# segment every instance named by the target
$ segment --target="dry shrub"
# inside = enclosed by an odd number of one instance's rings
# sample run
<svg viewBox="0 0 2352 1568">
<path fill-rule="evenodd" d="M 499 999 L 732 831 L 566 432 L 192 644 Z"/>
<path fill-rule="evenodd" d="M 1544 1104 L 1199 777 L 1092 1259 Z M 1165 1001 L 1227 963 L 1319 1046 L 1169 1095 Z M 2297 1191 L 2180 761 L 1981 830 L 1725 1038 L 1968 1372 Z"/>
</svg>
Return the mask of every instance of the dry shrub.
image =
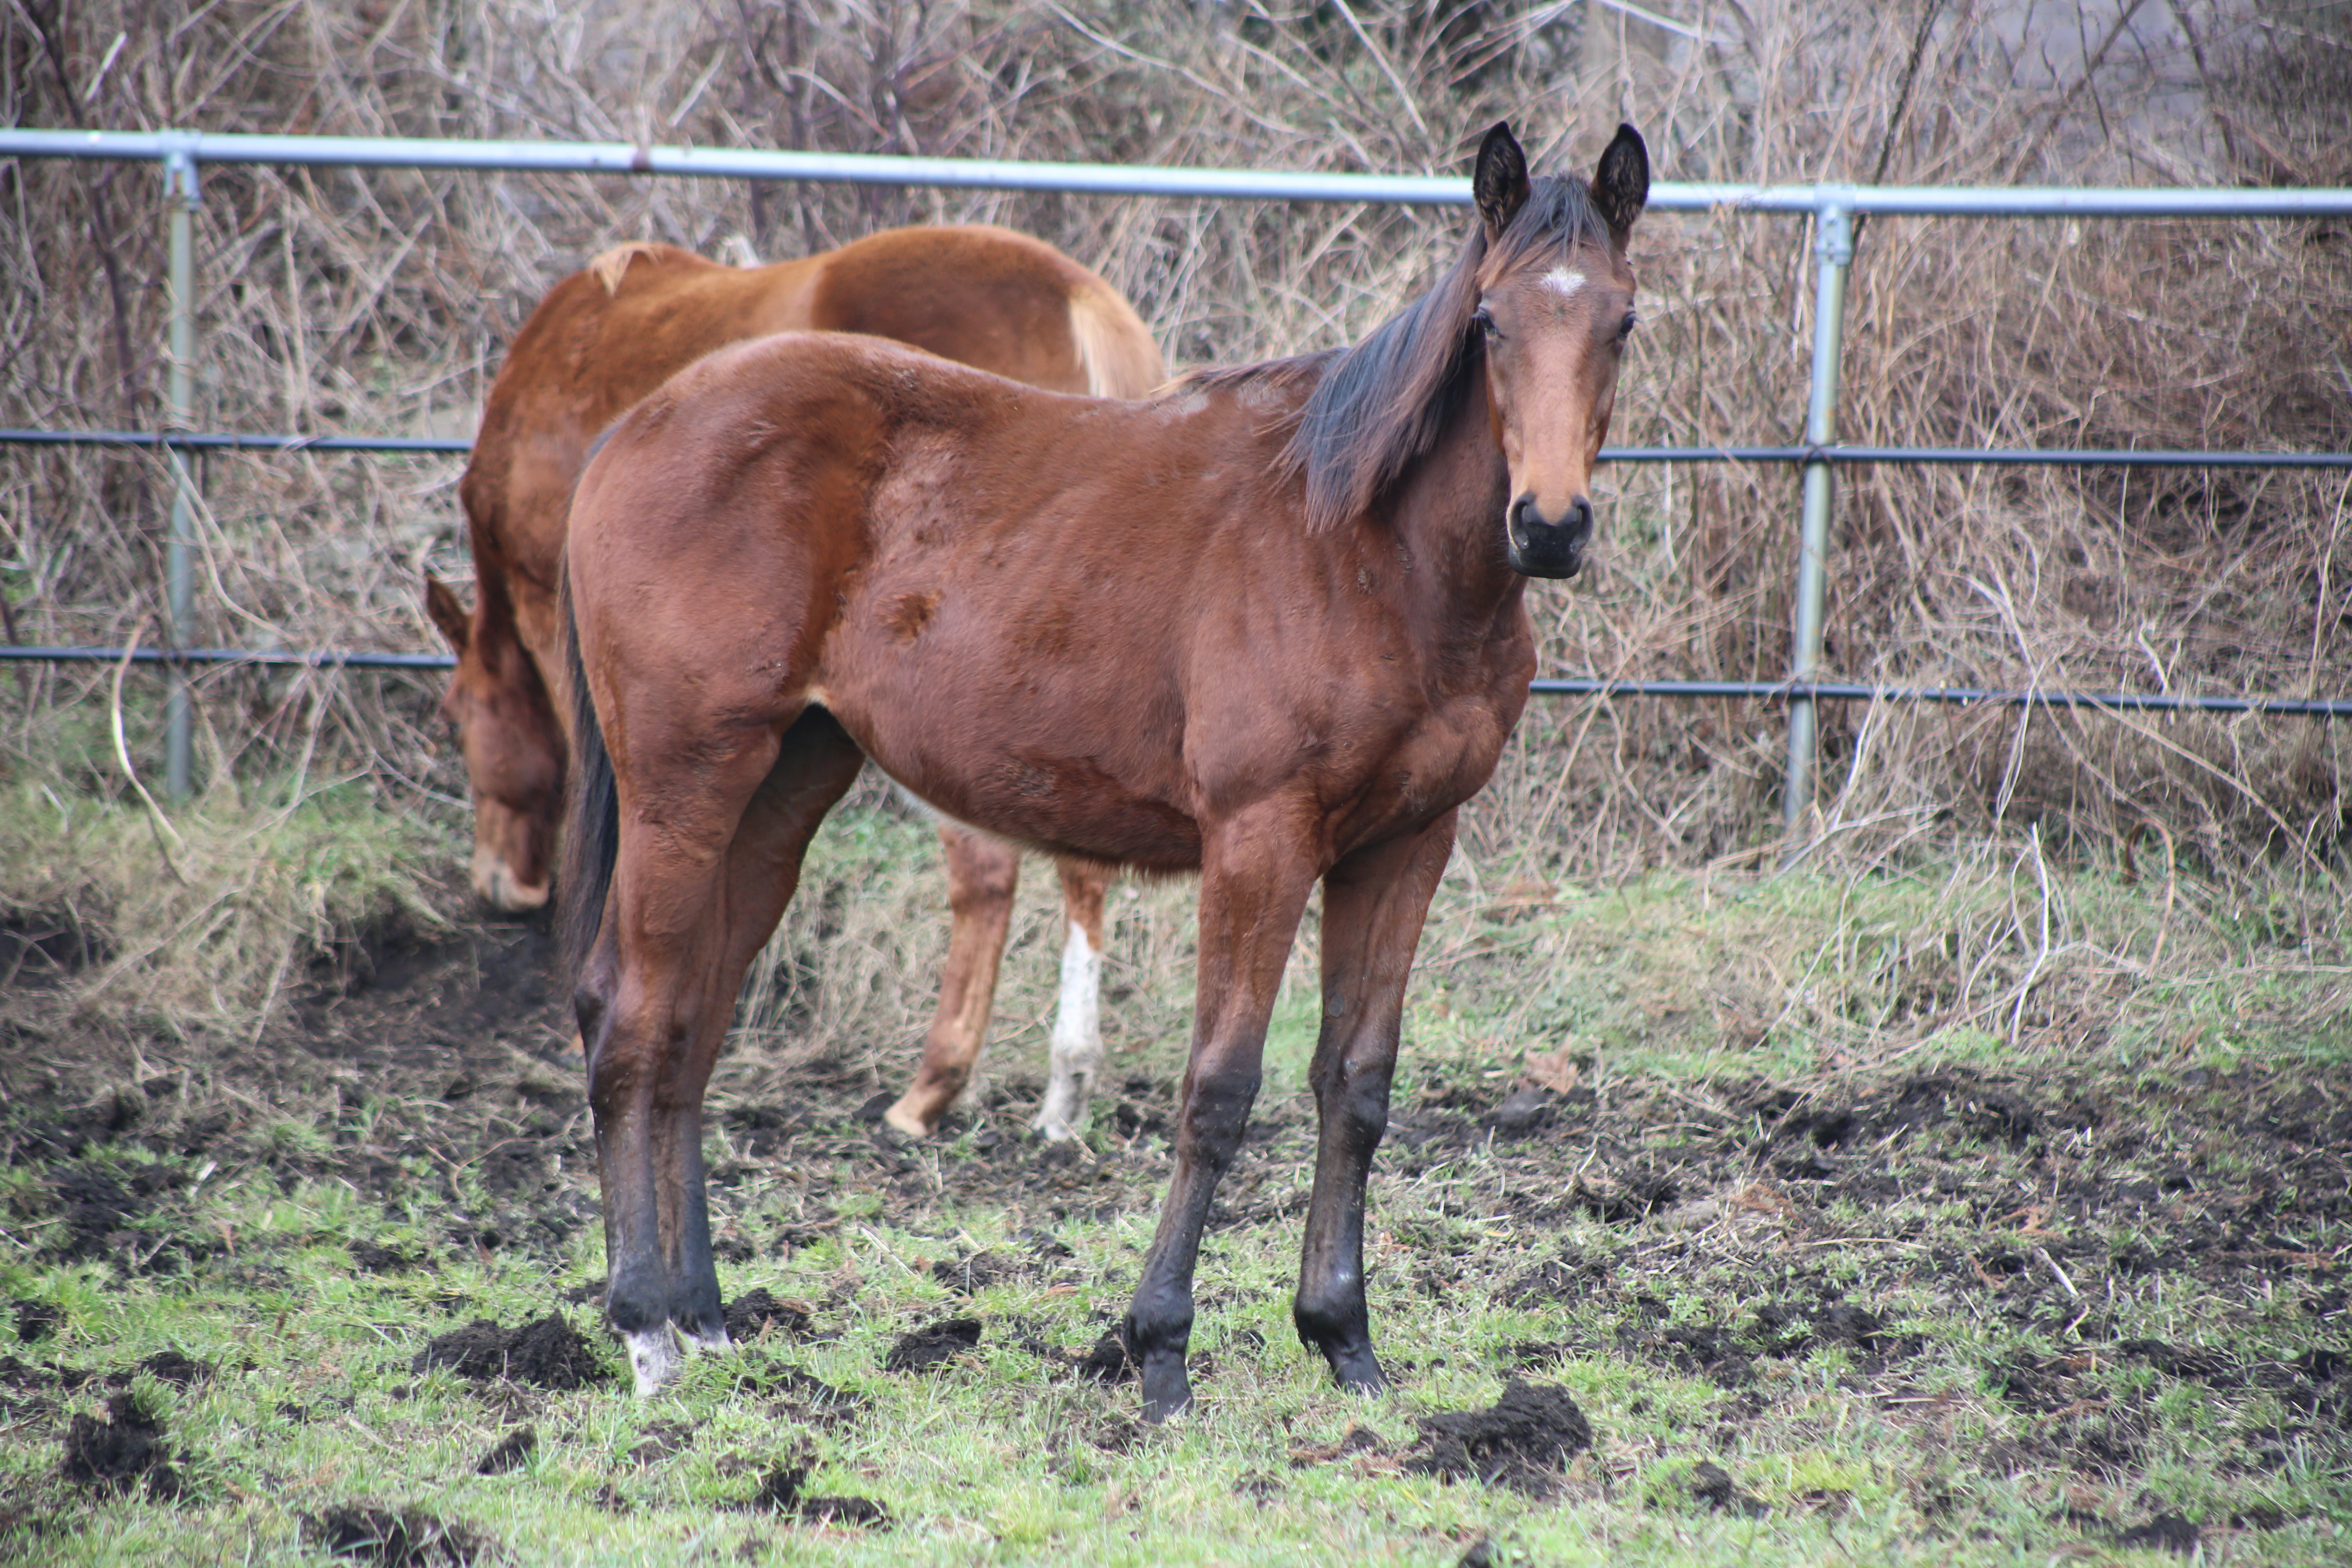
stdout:
<svg viewBox="0 0 2352 1568">
<path fill-rule="evenodd" d="M 1621 115 L 1643 127 L 1660 179 L 1958 184 L 2346 184 L 2352 68 L 2344 6 L 2260 0 L 2153 7 L 2086 0 L 2079 30 L 2021 40 L 2019 5 L 1975 0 L 1656 0 L 1691 37 L 1588 0 L 1051 5 L 1017 0 L 656 0 L 655 5 L 503 0 L 21 3 L 0 14 L 0 104 L 13 123 L 383 135 L 609 139 L 950 155 L 1381 171 L 1458 172 L 1486 123 L 1511 117 L 1542 166 L 1582 166 Z M 730 258 L 798 253 L 897 223 L 988 219 L 1036 232 L 1099 268 L 1135 300 L 1179 367 L 1299 351 L 1349 340 L 1398 306 L 1448 251 L 1454 212 L 698 182 L 215 166 L 204 176 L 201 427 L 467 434 L 505 340 L 551 281 L 616 239 L 651 237 Z M 2343 447 L 2352 434 L 2352 232 L 2343 221 L 2080 223 L 1896 219 L 1867 224 L 1853 272 L 1841 429 L 1885 444 Z M 2344 694 L 2352 668 L 2343 475 L 1888 468 L 1841 476 L 1827 673 L 1885 682 Z M 1829 706 L 1821 828 L 1837 854 L 1873 858 L 2033 828 L 2052 853 L 2100 851 L 2150 823 L 2215 874 L 2243 875 L 2267 858 L 2334 866 L 2345 825 L 2344 729 L 2319 721 Z M 1465 829 L 1475 864 L 1619 876 L 1638 866 L 1761 857 L 1778 833 L 1780 714 L 1765 703 L 1537 703 Z M 1707 467 L 1604 473 L 1605 549 L 1586 578 L 1532 589 L 1547 672 L 1776 679 L 1787 670 L 1797 481 L 1788 470 Z M 434 647 L 415 604 L 421 569 L 464 576 L 452 460 L 303 457 L 205 460 L 201 640 L 262 646 Z M 0 374 L 12 424 L 152 426 L 162 377 L 158 179 L 146 166 L 26 162 L 0 168 Z M 1644 301 L 1614 434 L 1620 443 L 1783 443 L 1801 433 L 1811 294 L 1808 227 L 1787 217 L 1654 214 L 1635 242 Z M 119 642 L 156 612 L 162 482 L 144 456 L 10 448 L 0 461 L 0 581 L 21 641 Z M 296 766 L 372 773 L 403 807 L 455 826 L 464 787 L 424 679 L 237 674 L 205 683 L 207 776 L 258 779 Z M 61 721 L 99 678 L 59 668 L 0 684 L 0 763 L 27 779 L 109 773 Z M 842 995 L 929 974 L 933 951 L 902 921 L 883 946 L 835 945 Z M 851 1029 L 919 1028 L 923 980 Z M 835 935 L 821 899 L 794 911 L 789 942 Z M 131 713 L 138 755 L 154 751 L 152 704 Z"/>
</svg>

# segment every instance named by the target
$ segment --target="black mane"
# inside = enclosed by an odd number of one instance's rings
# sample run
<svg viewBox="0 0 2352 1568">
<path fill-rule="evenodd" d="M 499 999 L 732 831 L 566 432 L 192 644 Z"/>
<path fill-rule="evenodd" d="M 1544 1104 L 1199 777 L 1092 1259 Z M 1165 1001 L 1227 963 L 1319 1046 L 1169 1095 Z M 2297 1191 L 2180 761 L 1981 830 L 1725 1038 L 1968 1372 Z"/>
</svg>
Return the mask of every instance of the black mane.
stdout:
<svg viewBox="0 0 2352 1568">
<path fill-rule="evenodd" d="M 1474 223 L 1453 264 L 1430 289 L 1324 369 L 1284 455 L 1306 477 L 1307 528 L 1327 531 L 1370 509 L 1434 443 L 1469 385 L 1482 346 L 1472 324 L 1483 288 L 1542 254 L 1570 252 L 1581 246 L 1612 247 L 1616 241 L 1580 176 L 1549 176 L 1533 181 L 1528 198 L 1499 238 L 1490 244 L 1482 224 Z M 1333 356 L 1319 355 L 1214 374 L 1218 381 L 1274 374 Z"/>
</svg>

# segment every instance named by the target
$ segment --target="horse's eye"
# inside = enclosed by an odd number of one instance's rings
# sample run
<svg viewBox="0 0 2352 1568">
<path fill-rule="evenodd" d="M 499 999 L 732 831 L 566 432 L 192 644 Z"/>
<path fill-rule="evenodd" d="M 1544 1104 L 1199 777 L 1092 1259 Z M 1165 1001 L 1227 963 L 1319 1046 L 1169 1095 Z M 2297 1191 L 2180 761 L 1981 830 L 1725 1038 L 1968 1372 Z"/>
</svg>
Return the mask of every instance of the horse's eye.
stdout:
<svg viewBox="0 0 2352 1568">
<path fill-rule="evenodd" d="M 1481 306 L 1474 313 L 1473 323 L 1487 338 L 1500 339 L 1502 335 L 1486 307 Z"/>
<path fill-rule="evenodd" d="M 1638 314 L 1632 310 L 1628 310 L 1620 324 L 1617 336 L 1621 342 L 1629 337 L 1638 322 Z"/>
</svg>

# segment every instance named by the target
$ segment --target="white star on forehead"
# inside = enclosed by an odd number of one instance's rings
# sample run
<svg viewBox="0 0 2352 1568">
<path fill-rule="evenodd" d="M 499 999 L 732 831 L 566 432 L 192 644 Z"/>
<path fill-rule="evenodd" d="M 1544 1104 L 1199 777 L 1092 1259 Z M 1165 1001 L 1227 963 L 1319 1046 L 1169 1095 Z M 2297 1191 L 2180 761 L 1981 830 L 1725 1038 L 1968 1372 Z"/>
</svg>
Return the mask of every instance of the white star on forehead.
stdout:
<svg viewBox="0 0 2352 1568">
<path fill-rule="evenodd" d="M 1545 275 L 1540 281 L 1564 297 L 1571 295 L 1586 282 L 1585 275 L 1560 265 Z"/>
</svg>

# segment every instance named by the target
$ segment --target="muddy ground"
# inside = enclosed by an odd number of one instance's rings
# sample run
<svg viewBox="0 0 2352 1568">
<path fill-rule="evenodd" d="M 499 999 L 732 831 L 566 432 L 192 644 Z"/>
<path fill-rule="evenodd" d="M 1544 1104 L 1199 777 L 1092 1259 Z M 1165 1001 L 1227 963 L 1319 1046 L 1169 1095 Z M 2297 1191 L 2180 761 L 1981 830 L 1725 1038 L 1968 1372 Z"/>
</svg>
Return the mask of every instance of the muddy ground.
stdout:
<svg viewBox="0 0 2352 1568">
<path fill-rule="evenodd" d="M 1825 1375 L 1911 1434 L 1916 1462 L 1900 1485 L 1917 1530 L 1958 1529 L 1971 1487 L 2025 1475 L 2053 1531 L 2105 1547 L 2212 1552 L 2272 1531 L 2335 1533 L 2352 1495 L 2352 1335 L 2344 1265 L 2352 1236 L 2352 1086 L 2328 1073 L 2121 1072 L 2041 1059 L 2003 1073 L 1899 1070 L 1802 1090 L 1764 1080 L 1612 1081 L 1600 1093 L 1426 1077 L 1398 1104 L 1376 1175 L 1372 1299 L 1390 1367 L 1405 1388 L 1433 1370 L 1413 1336 L 1414 1302 L 1478 1299 L 1557 1325 L 1493 1353 L 1507 1395 L 1480 1420 L 1537 1422 L 1528 1458 L 1464 1413 L 1423 1421 L 1416 1447 L 1367 1434 L 1292 1461 L 1425 1469 L 1571 1500 L 1632 1483 L 1635 1460 L 1542 1401 L 1562 1363 L 1581 1357 L 1704 1384 L 1712 1394 L 1675 1419 L 1677 1441 L 1717 1457 L 1769 1449 L 1791 1390 Z M 454 1258 L 521 1252 L 559 1269 L 596 1218 L 591 1130 L 543 928 L 525 923 L 356 946 L 313 968 L 290 1018 L 251 1043 L 187 1042 L 173 1053 L 193 1065 L 120 1081 L 76 1075 L 74 1058 L 119 1059 L 119 1041 L 78 1042 L 71 1016 L 41 1009 L 42 976 L 77 955 L 24 948 L 1 1057 L 9 1098 L 0 1125 L 14 1257 L 152 1283 L 272 1279 L 268 1253 L 184 1223 L 207 1167 L 266 1168 L 289 1194 L 307 1180 L 345 1183 L 388 1215 L 427 1215 L 422 1240 L 350 1244 L 354 1274 L 431 1276 Z M 1166 1175 L 1177 1057 L 1113 1076 L 1087 1150 L 1042 1148 L 1023 1129 L 1041 1086 L 1004 1061 L 985 1102 L 919 1147 L 877 1125 L 886 1087 L 870 1069 L 813 1066 L 784 1098 L 716 1103 L 710 1181 L 719 1253 L 731 1265 L 793 1257 L 856 1222 L 938 1237 L 930 1272 L 959 1300 L 1006 1280 L 1094 1284 L 1058 1237 L 1068 1226 L 1151 1212 Z M 21 1552 L 130 1496 L 166 1501 L 210 1480 L 129 1392 L 139 1371 L 167 1382 L 236 1375 L 234 1367 L 110 1363 L 101 1345 L 54 1350 L 54 1308 L 29 1298 L 11 1306 L 18 1343 L 0 1363 L 0 1414 L 11 1443 L 46 1447 L 57 1467 L 0 1501 L 0 1529 Z M 1215 1234 L 1271 1228 L 1291 1247 L 1310 1178 L 1312 1105 L 1297 1096 L 1263 1102 L 1217 1205 L 1201 1281 L 1204 1320 L 1230 1299 Z M 453 1300 L 445 1339 L 402 1348 L 417 1365 L 562 1388 L 610 1374 L 610 1352 L 564 1337 L 593 1321 L 593 1278 L 549 1301 L 557 1327 L 471 1321 Z M 1118 1377 L 1115 1343 L 1087 1355 L 1044 1343 L 1034 1324 L 961 1312 L 911 1326 L 878 1371 L 920 1378 L 982 1341 L 1031 1344 L 1049 1376 Z M 313 1521 L 313 1541 L 413 1540 L 383 1561 L 464 1561 L 471 1547 L 430 1521 L 350 1511 Z M 731 1304 L 739 1338 L 821 1335 L 854 1300 L 780 1302 L 761 1290 Z M 760 1507 L 838 1521 L 890 1500 L 808 1497 L 803 1465 L 768 1472 Z M 1707 1458 L 1687 1473 L 1688 1507 L 1762 1512 L 1748 1479 Z M 780 1373 L 777 1391 L 819 1431 L 856 1400 L 814 1378 Z M 1265 1346 L 1254 1330 L 1194 1352 L 1201 1383 Z M 978 1251 L 957 1240 L 961 1215 L 999 1208 L 1010 1243 Z M 481 1472 L 520 1465 L 531 1443 L 511 1435 Z M 1834 1484 L 1801 1506 L 1843 1507 Z"/>
</svg>

